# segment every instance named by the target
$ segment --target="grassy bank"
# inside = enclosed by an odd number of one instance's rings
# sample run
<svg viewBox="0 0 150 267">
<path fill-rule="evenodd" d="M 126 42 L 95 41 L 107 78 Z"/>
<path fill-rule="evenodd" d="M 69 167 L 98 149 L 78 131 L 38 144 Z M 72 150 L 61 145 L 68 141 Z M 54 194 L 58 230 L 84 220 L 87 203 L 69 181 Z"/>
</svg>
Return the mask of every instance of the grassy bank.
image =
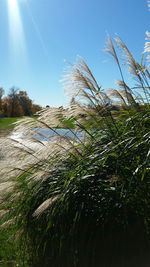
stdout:
<svg viewBox="0 0 150 267">
<path fill-rule="evenodd" d="M 15 127 L 14 123 L 19 119 L 17 118 L 0 118 L 0 130 L 11 129 L 13 129 Z"/>
</svg>

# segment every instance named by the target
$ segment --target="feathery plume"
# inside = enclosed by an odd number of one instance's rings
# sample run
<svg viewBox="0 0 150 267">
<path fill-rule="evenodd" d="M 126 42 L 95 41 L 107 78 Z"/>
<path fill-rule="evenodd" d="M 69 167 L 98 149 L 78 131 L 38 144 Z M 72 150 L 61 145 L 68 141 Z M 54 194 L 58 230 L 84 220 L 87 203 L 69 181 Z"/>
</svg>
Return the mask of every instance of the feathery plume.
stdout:
<svg viewBox="0 0 150 267">
<path fill-rule="evenodd" d="M 130 73 L 134 75 L 134 76 L 139 78 L 139 71 L 138 64 L 127 47 L 123 41 L 122 41 L 120 37 L 116 37 L 115 39 L 116 43 L 124 52 L 126 56 L 127 60 L 127 65 L 128 63 Z"/>
<path fill-rule="evenodd" d="M 147 61 L 150 61 L 150 53 L 149 55 L 150 51 L 150 32 L 148 31 L 146 31 L 146 38 L 147 42 L 146 40 L 144 48 L 144 53 L 147 53 Z"/>
<path fill-rule="evenodd" d="M 33 216 L 34 217 L 38 217 L 42 215 L 48 208 L 50 208 L 53 203 L 58 199 L 59 195 L 52 197 L 46 200 L 34 211 Z"/>
<path fill-rule="evenodd" d="M 115 49 L 113 42 L 110 36 L 107 37 L 106 45 L 104 51 L 110 54 L 114 58 L 117 63 L 118 65 L 119 63 L 119 61 L 116 50 Z"/>
</svg>

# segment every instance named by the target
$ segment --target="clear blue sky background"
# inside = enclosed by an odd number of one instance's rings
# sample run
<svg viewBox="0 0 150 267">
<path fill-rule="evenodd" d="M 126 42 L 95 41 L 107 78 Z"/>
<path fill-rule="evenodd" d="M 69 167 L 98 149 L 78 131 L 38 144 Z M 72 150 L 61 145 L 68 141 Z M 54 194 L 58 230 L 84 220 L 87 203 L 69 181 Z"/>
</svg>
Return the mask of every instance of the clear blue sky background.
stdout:
<svg viewBox="0 0 150 267">
<path fill-rule="evenodd" d="M 150 19 L 146 0 L 52 0 L 17 0 L 19 6 L 26 44 L 26 63 L 21 54 L 15 55 L 15 65 L 13 60 L 12 62 L 11 39 L 9 35 L 8 10 L 7 1 L 14 1 L 12 0 L 0 0 L 0 85 L 8 92 L 10 87 L 16 86 L 27 91 L 30 97 L 37 103 L 43 105 L 59 106 L 66 103 L 66 98 L 60 81 L 66 64 L 64 61 L 73 62 L 76 60 L 76 56 L 79 55 L 86 59 L 87 62 L 93 71 L 99 82 L 104 88 L 114 86 L 115 79 L 119 78 L 119 74 L 110 56 L 103 52 L 107 33 L 113 36 L 117 34 L 124 40 L 137 59 L 140 59 L 143 50 L 145 39 L 145 32 L 150 29 L 149 23 Z M 15 37 L 17 42 L 17 34 Z"/>
</svg>

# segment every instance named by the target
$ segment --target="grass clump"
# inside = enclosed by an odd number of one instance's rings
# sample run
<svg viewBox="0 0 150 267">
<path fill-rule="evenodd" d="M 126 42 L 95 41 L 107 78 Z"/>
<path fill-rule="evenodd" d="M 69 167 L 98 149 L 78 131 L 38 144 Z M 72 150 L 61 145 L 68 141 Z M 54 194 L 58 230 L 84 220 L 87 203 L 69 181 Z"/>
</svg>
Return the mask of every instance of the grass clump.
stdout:
<svg viewBox="0 0 150 267">
<path fill-rule="evenodd" d="M 22 131 L 26 134 L 28 143 L 20 142 L 13 151 L 17 158 L 21 157 L 23 161 L 16 164 L 9 181 L 4 177 L 6 184 L 12 182 L 9 192 L 2 192 L 2 202 L 1 207 L 5 210 L 5 202 L 9 203 L 9 212 L 2 218 L 5 223 L 9 220 L 15 224 L 14 235 L 19 237 L 18 241 L 20 245 L 19 258 L 24 259 L 24 265 L 17 260 L 21 266 L 85 267 L 112 266 L 135 267 L 148 266 L 150 246 L 149 232 L 150 228 L 150 142 L 150 109 L 149 100 L 150 94 L 148 81 L 150 76 L 147 68 L 137 63 L 124 43 L 118 38 L 116 42 L 125 54 L 127 63 L 133 75 L 139 81 L 135 91 L 126 84 L 116 49 L 111 39 L 109 39 L 107 49 L 116 61 L 122 78 L 118 83 L 120 90 L 102 91 L 87 64 L 82 60 L 72 66 L 66 76 L 65 87 L 73 89 L 75 101 L 65 116 L 54 114 L 47 110 L 41 112 L 40 117 L 27 119 L 19 125 L 17 131 Z M 60 119 L 60 126 L 64 121 L 64 128 L 68 128 L 75 138 L 59 135 L 48 142 L 44 143 L 40 140 L 35 140 L 35 133 L 38 128 L 46 128 L 56 131 L 51 126 L 56 117 Z M 82 132 L 82 138 L 78 137 L 78 132 Z"/>
</svg>

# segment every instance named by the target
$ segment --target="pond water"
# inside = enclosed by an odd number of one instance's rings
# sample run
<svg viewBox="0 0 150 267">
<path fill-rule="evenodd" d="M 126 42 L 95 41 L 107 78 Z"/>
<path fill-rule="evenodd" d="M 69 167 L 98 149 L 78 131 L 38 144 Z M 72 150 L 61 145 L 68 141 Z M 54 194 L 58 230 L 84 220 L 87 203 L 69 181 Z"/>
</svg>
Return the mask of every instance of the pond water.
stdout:
<svg viewBox="0 0 150 267">
<path fill-rule="evenodd" d="M 73 140 L 79 141 L 84 139 L 85 135 L 86 134 L 82 132 L 84 131 L 69 130 L 71 129 L 57 128 L 52 129 L 44 128 L 35 128 L 34 130 L 33 137 L 34 139 L 39 141 L 42 142 L 53 141 L 53 138 L 56 137 L 65 137 L 69 138 Z M 11 138 L 19 142 L 23 143 L 29 140 L 25 133 L 21 132 L 14 132 L 11 134 Z"/>
<path fill-rule="evenodd" d="M 40 141 L 49 141 L 51 138 L 56 136 L 61 137 L 61 136 L 63 137 L 67 137 L 74 140 L 83 140 L 84 136 L 83 130 L 81 133 L 81 131 L 77 131 L 68 129 L 60 128 L 53 129 L 43 128 L 39 128 L 35 129 L 35 131 L 34 138 Z"/>
</svg>

